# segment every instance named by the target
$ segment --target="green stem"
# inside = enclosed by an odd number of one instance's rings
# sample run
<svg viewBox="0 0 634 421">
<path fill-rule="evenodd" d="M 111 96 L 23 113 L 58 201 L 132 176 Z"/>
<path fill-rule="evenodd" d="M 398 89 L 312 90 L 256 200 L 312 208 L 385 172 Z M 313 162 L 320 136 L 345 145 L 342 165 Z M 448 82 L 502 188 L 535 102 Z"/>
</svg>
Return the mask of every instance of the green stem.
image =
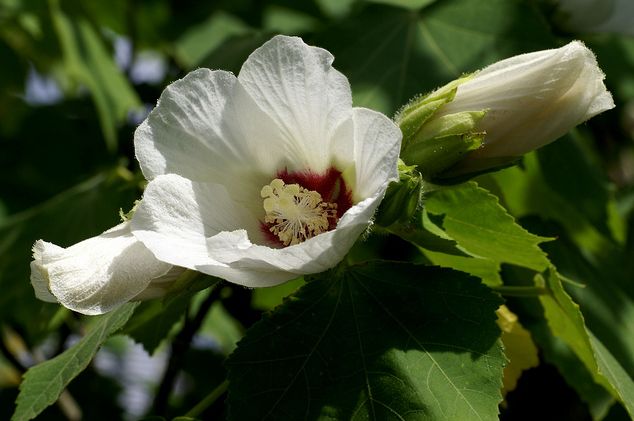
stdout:
<svg viewBox="0 0 634 421">
<path fill-rule="evenodd" d="M 493 290 L 504 296 L 519 297 L 537 297 L 543 295 L 547 295 L 550 293 L 548 289 L 543 287 L 513 286 L 498 286 L 490 288 Z"/>
<path fill-rule="evenodd" d="M 186 417 L 196 418 L 217 400 L 221 396 L 226 392 L 229 383 L 227 379 L 223 382 L 214 389 L 197 404 L 190 410 L 185 414 L 185 418 Z"/>
</svg>

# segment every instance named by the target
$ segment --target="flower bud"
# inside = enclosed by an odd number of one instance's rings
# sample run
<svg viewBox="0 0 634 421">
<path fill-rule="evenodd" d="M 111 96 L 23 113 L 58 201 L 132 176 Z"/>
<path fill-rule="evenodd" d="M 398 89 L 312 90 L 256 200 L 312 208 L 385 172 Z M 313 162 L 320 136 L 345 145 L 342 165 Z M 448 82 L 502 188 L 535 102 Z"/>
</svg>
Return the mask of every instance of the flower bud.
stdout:
<svg viewBox="0 0 634 421">
<path fill-rule="evenodd" d="M 442 98 L 450 98 L 424 119 L 416 130 L 412 129 L 411 109 L 416 109 L 416 104 L 410 104 L 396 118 L 404 133 L 402 156 L 406 163 L 415 164 L 426 178 L 445 179 L 473 174 L 509 165 L 526 153 L 552 142 L 572 128 L 597 114 L 614 107 L 613 99 L 603 83 L 604 77 L 592 52 L 580 42 L 574 41 L 561 48 L 523 54 L 500 61 L 466 78 L 460 79 L 419 100 L 420 104 L 438 96 L 437 92 L 445 92 L 450 85 L 456 94 Z"/>
<path fill-rule="evenodd" d="M 383 227 L 387 227 L 398 221 L 405 222 L 410 219 L 418 208 L 421 197 L 422 180 L 420 175 L 414 166 L 408 166 L 399 160 L 398 168 L 399 174 L 399 180 L 389 185 L 384 198 L 375 216 L 375 223 Z"/>
</svg>

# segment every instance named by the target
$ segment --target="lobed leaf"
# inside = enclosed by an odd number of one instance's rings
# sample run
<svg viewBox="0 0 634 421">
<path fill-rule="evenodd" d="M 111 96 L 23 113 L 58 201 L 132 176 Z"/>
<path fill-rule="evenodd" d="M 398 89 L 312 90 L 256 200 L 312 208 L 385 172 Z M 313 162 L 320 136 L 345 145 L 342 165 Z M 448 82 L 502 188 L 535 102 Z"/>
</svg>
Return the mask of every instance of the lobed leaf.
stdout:
<svg viewBox="0 0 634 421">
<path fill-rule="evenodd" d="M 530 233 L 516 223 L 514 219 L 499 203 L 499 199 L 473 182 L 443 188 L 427 193 L 420 223 L 412 223 L 405 229 L 391 231 L 418 246 L 423 254 L 434 264 L 465 272 L 479 277 L 488 285 L 502 285 L 499 272 L 502 264 L 510 264 L 528 268 L 535 271 L 543 271 L 549 264 L 546 254 L 537 246 L 548 239 Z"/>
<path fill-rule="evenodd" d="M 327 277 L 311 281 L 250 329 L 228 361 L 230 420 L 362 419 L 369 420 L 403 419 L 414 420 L 443 419 L 478 420 L 492 419 L 497 416 L 504 360 L 495 315 L 500 299 L 471 277 L 451 270 L 407 264 L 399 265 L 377 263 L 350 267 L 341 273 L 330 272 Z"/>
</svg>

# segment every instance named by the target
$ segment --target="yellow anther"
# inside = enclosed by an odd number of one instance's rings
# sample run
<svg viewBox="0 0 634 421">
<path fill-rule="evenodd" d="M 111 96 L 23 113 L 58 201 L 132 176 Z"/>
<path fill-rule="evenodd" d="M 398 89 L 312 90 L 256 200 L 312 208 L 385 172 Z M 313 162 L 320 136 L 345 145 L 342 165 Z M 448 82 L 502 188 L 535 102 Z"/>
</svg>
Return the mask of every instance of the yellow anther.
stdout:
<svg viewBox="0 0 634 421">
<path fill-rule="evenodd" d="M 337 214 L 336 215 L 337 204 L 323 201 L 320 193 L 306 189 L 297 184 L 286 184 L 280 179 L 273 179 L 269 185 L 264 186 L 261 190 L 261 195 L 263 199 L 263 205 L 265 212 L 264 222 L 270 226 L 270 231 L 278 237 L 284 246 L 298 244 L 321 233 L 328 231 L 332 221 L 336 222 Z"/>
</svg>

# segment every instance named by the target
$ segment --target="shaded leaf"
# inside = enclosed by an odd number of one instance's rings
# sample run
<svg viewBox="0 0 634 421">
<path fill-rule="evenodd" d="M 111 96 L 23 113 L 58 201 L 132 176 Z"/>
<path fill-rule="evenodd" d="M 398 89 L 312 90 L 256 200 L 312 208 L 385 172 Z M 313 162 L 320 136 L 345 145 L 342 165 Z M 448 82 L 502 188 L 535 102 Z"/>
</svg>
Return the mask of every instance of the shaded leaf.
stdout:
<svg viewBox="0 0 634 421">
<path fill-rule="evenodd" d="M 569 346 L 584 365 L 595 381 L 603 386 L 622 402 L 630 415 L 634 417 L 634 382 L 631 377 L 622 366 L 593 334 L 586 329 L 584 320 L 578 306 L 564 290 L 559 277 L 555 270 L 551 268 L 544 279 L 545 284 L 552 294 L 540 296 L 540 301 L 544 309 L 544 313 L 552 335 L 560 338 Z"/>
<path fill-rule="evenodd" d="M 81 16 L 67 16 L 59 6 L 59 0 L 50 0 L 51 14 L 54 27 L 62 48 L 66 73 L 78 83 L 88 88 L 95 103 L 101 124 L 104 137 L 109 150 L 114 152 L 117 148 L 117 127 L 126 117 L 129 111 L 140 106 L 140 101 L 136 93 L 114 62 L 112 56 L 105 47 L 97 32 L 87 19 Z"/>
<path fill-rule="evenodd" d="M 122 333 L 129 335 L 135 342 L 140 343 L 149 355 L 153 354 L 160 344 L 167 336 L 174 325 L 181 319 L 187 308 L 191 295 L 183 296 L 171 301 L 167 305 L 160 300 L 152 300 L 141 303 Z"/>
<path fill-rule="evenodd" d="M 230 386 L 229 392 L 230 420 L 286 420 L 327 418 L 332 419 L 425 419 L 494 419 L 497 415 L 504 359 L 498 338 L 500 333 L 495 323 L 495 311 L 500 303 L 499 298 L 472 278 L 458 272 L 437 268 L 411 265 L 370 264 L 351 267 L 341 273 L 329 272 L 327 277 L 311 281 L 247 332 L 228 362 Z"/>
<path fill-rule="evenodd" d="M 555 47 L 555 42 L 542 17 L 529 2 L 520 0 L 458 0 L 454 1 L 437 1 L 419 11 L 376 4 L 366 4 L 359 13 L 354 13 L 344 20 L 318 35 L 315 41 L 333 53 L 336 58 L 335 66 L 350 78 L 355 104 L 391 114 L 415 95 L 425 93 L 458 77 L 463 73 L 474 71 L 498 60 L 520 53 Z M 430 1 L 416 0 L 412 5 L 419 6 Z M 390 0 L 389 3 L 407 3 L 399 0 Z"/>
<path fill-rule="evenodd" d="M 570 386 L 576 390 L 580 397 L 588 406 L 589 411 L 592 415 L 594 419 L 600 420 L 604 417 L 616 400 L 604 387 L 595 382 L 592 376 L 581 361 L 564 341 L 559 338 L 552 335 L 545 321 L 537 323 L 533 322 L 528 326 L 532 333 L 533 337 L 538 344 L 543 356 L 544 360 L 556 366 L 559 372 Z"/>
<path fill-rule="evenodd" d="M 562 186 L 561 182 L 553 183 L 546 179 L 543 168 L 547 160 L 552 162 L 555 158 L 539 159 L 535 152 L 524 157 L 522 168 L 516 167 L 499 172 L 493 176 L 501 189 L 503 200 L 510 211 L 518 218 L 530 215 L 537 215 L 546 220 L 554 220 L 561 224 L 578 248 L 589 254 L 597 262 L 606 262 L 605 269 L 616 266 L 621 254 L 617 244 L 607 236 L 604 227 L 604 232 L 590 221 L 599 218 L 605 220 L 607 213 L 607 191 L 599 194 L 577 196 L 578 188 Z M 558 157 L 558 165 L 562 165 L 561 160 L 573 161 L 579 159 L 574 147 L 567 147 L 565 155 Z M 577 179 L 578 171 L 570 172 L 567 172 L 565 186 L 581 184 Z M 596 180 L 588 184 L 590 192 L 599 190 Z M 548 146 L 539 155 L 555 153 L 562 155 Z M 565 194 L 554 189 L 558 187 L 566 189 Z M 623 275 L 619 270 L 611 276 L 619 277 Z M 578 176 L 585 181 L 589 177 L 587 174 Z M 579 204 L 593 202 L 592 207 Z M 571 142 L 567 139 L 558 143 Z M 595 209 L 588 213 L 587 209 Z M 603 206 L 603 211 L 598 209 Z M 598 214 L 592 217 L 592 213 Z"/>
</svg>

